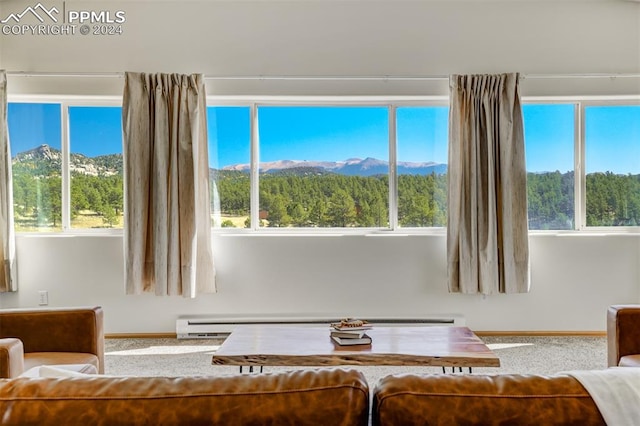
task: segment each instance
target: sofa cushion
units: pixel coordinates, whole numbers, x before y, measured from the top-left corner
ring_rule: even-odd
[[[50,426],[85,424],[120,425],[250,425],[316,425],[325,424],[349,426],[354,425],[364,426],[368,424],[369,399],[367,383],[362,373],[354,370],[323,369],[319,370],[301,370],[276,374],[261,374],[214,377],[186,377],[176,378],[154,377],[102,377],[54,379],[50,378],[0,380],[0,411],[6,424]]]
[[[97,356],[90,353],[68,352],[33,352],[24,354],[24,369],[27,370],[31,368],[46,365],[73,364],[90,364],[95,366],[96,370],[100,371],[99,360]]]
[[[633,355],[629,355],[621,357],[619,362],[619,366],[622,367],[640,367],[640,354],[637,354]]]
[[[507,424],[520,425],[557,425],[606,426],[597,407],[587,392],[575,378],[565,375],[549,377],[534,375],[505,375],[492,376],[478,375],[397,375],[384,377],[375,387],[373,403],[373,424],[378,426],[399,425],[457,425],[472,424],[495,425]]]

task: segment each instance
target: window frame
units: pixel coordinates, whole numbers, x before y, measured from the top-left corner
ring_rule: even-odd
[[[626,106],[636,106],[640,107],[640,96],[637,97],[633,96],[627,97],[619,96],[613,97],[613,96],[602,99],[596,98],[588,98],[582,101],[579,114],[581,142],[578,150],[580,157],[581,169],[579,186],[580,185],[581,196],[580,215],[581,219],[580,226],[577,230],[581,231],[603,233],[640,233],[640,225],[636,226],[587,226],[587,197],[586,182],[587,178],[586,167],[586,150],[587,146],[586,135],[586,108],[591,107]]]
[[[325,236],[360,235],[369,236],[446,235],[446,227],[399,227],[397,214],[398,200],[397,173],[396,108],[408,106],[420,107],[439,106],[450,106],[448,95],[438,96],[225,96],[209,95],[207,99],[207,106],[237,106],[250,107],[250,206],[251,228],[211,228],[212,235],[260,235]],[[259,226],[259,150],[257,113],[260,106],[375,106],[389,108],[389,227],[381,228],[268,228]],[[521,96],[522,104],[574,104],[574,230],[529,230],[530,235],[542,234],[547,235],[640,234],[640,226],[586,226],[586,179],[585,160],[586,154],[585,113],[586,107],[599,106],[640,106],[640,95],[619,95],[615,96]],[[101,228],[91,229],[71,228],[70,211],[70,148],[68,107],[122,107],[122,96],[50,95],[28,95],[8,94],[8,103],[35,103],[60,105],[61,115],[62,189],[62,226],[60,231],[44,232],[33,232],[17,231],[16,234],[29,236],[82,235],[117,236],[124,234],[122,228]],[[125,196],[127,190],[126,185],[123,189]]]
[[[542,234],[547,235],[584,235],[595,234],[599,235],[614,234],[640,234],[640,226],[613,226],[609,227],[603,226],[586,226],[586,132],[585,113],[586,107],[595,106],[617,106],[640,105],[640,95],[614,95],[611,96],[522,96],[522,104],[574,104],[574,225],[574,229],[568,230],[529,230],[530,235]]]
[[[580,102],[574,97],[522,97],[522,106],[529,105],[573,105],[573,153],[574,189],[574,228],[572,229],[528,230],[529,234],[553,234],[573,232],[579,230],[579,226],[582,222],[582,214],[580,208],[583,191],[578,187],[580,180],[579,175],[582,168],[583,161],[580,156],[581,148],[581,128],[580,113],[581,109]],[[523,124],[524,122],[524,112],[523,114]],[[525,141],[525,151],[526,149],[526,139]]]
[[[416,107],[449,106],[449,96],[258,96],[254,97],[244,96],[207,96],[207,107],[224,106],[242,106],[250,108],[250,153],[250,184],[251,188],[250,201],[250,212],[251,224],[250,228],[212,228],[213,234],[294,235],[361,235],[446,234],[446,227],[399,227],[397,211],[398,199],[397,174],[396,108],[410,106]],[[259,137],[258,108],[264,106],[290,106],[359,107],[382,107],[388,109],[388,135],[389,191],[388,196],[389,214],[389,227],[324,227],[320,228],[302,227],[271,228],[259,226]]]
[[[61,139],[60,143],[62,159],[61,182],[61,216],[61,230],[49,232],[36,232],[16,231],[16,235],[38,236],[71,235],[95,235],[114,236],[123,235],[123,228],[71,228],[71,199],[70,150],[70,136],[69,107],[122,107],[122,96],[98,96],[44,95],[8,95],[7,103],[24,103],[55,104],[60,105],[61,117]],[[125,186],[123,193],[127,190]]]

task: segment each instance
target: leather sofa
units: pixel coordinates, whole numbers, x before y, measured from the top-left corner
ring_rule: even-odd
[[[590,395],[576,379],[567,375],[546,376],[532,375],[511,375],[504,374],[491,376],[479,375],[394,375],[385,377],[378,382],[373,393],[372,421],[374,426],[451,425],[485,425],[552,426],[556,425],[605,426],[605,422]]]
[[[608,308],[607,317],[608,366],[634,367],[640,367],[640,305],[614,305]]]
[[[73,308],[14,309],[0,309],[0,378],[8,378],[17,377],[25,371],[37,366],[47,365],[73,364],[77,365],[90,364],[100,373],[104,373],[104,349],[103,310],[99,307]]]
[[[605,422],[591,397],[578,381],[571,376],[503,375],[392,375],[384,377],[376,384],[373,394],[373,409],[369,415],[369,388],[363,374],[353,369],[326,369],[295,370],[276,374],[251,374],[214,377],[109,377],[100,375],[66,378],[28,378],[0,379],[0,425],[43,426],[76,425],[226,425],[368,425],[380,426],[403,425],[557,425],[606,426]]]
[[[189,425],[314,425],[367,426],[369,418],[369,389],[363,374],[355,370],[333,369],[313,369],[274,374],[257,374],[214,377],[184,377],[180,378],[148,377],[144,378],[92,376],[65,378],[21,378],[0,380],[0,424],[25,426],[96,425],[161,425],[166,426]]]

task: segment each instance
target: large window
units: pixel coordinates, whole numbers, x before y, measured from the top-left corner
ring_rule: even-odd
[[[442,227],[446,225],[446,186],[448,123],[448,108],[444,102],[441,106],[372,104],[330,104],[256,104],[252,106],[212,106],[208,108],[212,201],[215,227],[234,228],[349,228]],[[397,179],[394,183],[389,165],[396,165]],[[394,142],[397,142],[397,161],[390,163],[391,155],[396,153]],[[251,163],[252,145],[255,150],[255,170]],[[255,121],[251,121],[252,107],[255,111]],[[397,207],[397,215],[389,207]],[[258,182],[252,192],[253,181]]]
[[[222,99],[218,104],[211,98],[207,109],[212,216],[212,227],[260,232],[301,229],[321,231],[330,228],[355,231],[368,229],[415,232],[446,227],[447,209],[448,109],[445,99],[355,99],[299,98]],[[524,100],[523,110],[525,137],[529,226],[531,230],[572,230],[640,227],[640,105],[639,101],[565,99],[533,102]],[[119,100],[62,98],[57,101],[11,100],[7,106],[12,161],[15,228],[18,232],[102,231],[123,228],[123,162],[121,110]]]
[[[523,106],[523,112],[525,131],[525,148],[526,154],[529,228],[533,230],[565,230],[574,229],[575,224],[574,187],[575,183],[574,166],[575,126],[574,120],[576,104],[528,104]]]
[[[207,109],[208,136],[209,140],[210,196],[212,206],[211,210],[214,217],[213,227],[246,228],[251,227],[250,206],[250,157],[251,149],[250,108],[245,106],[212,106]]]
[[[387,107],[351,106],[259,106],[258,111],[260,159],[259,172],[260,226],[281,227],[387,227],[389,188],[388,138],[389,132]]]
[[[585,106],[585,113],[586,210],[586,226],[640,226],[640,105],[610,105],[608,106]]]
[[[61,108],[61,104],[27,103],[8,103],[8,121],[13,173],[13,190],[15,227],[16,231],[35,232],[61,231],[62,227],[62,195]]]
[[[447,182],[448,140],[448,106],[425,106],[397,107],[396,121],[398,201],[398,225],[404,227],[446,227],[447,215]]]
[[[71,227],[79,229],[96,228],[123,228],[123,172],[121,107],[72,106],[68,108],[70,157],[69,168],[71,183],[70,207]]]
[[[121,106],[70,105],[62,101],[58,103],[8,102],[8,122],[12,161],[15,228],[17,232],[59,232],[68,229],[78,230],[108,228],[123,228],[123,172]]]

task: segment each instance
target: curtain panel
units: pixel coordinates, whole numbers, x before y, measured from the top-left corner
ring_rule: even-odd
[[[449,291],[469,294],[520,293],[529,291],[529,260],[526,175],[523,122],[519,90],[519,77],[517,73],[495,75],[454,75],[450,77],[450,93],[448,189],[448,217],[447,236],[448,282]]]
[[[125,176],[125,282],[127,294],[154,293],[158,295],[179,295],[193,298],[197,293],[215,292],[215,273],[212,253],[206,106],[206,95],[202,75],[152,74],[126,72],[123,100],[123,129]]]
[[[7,111],[8,107],[7,100],[7,87],[6,72],[0,69],[0,184],[0,258],[2,262],[0,274],[0,292],[6,292],[17,291],[16,268],[15,238],[14,227],[12,185],[12,173],[11,154],[8,130]]]

